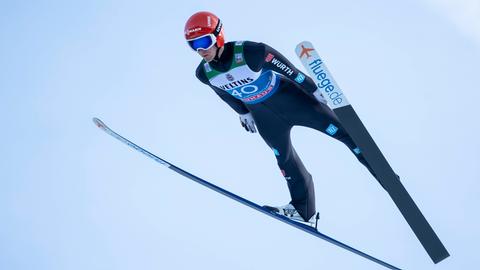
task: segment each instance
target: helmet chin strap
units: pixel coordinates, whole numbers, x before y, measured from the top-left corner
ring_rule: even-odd
[[[213,45],[217,47],[217,48],[215,56],[213,60],[216,61],[218,61],[220,58],[220,56],[223,51],[223,46],[219,48],[217,45],[218,44]]]

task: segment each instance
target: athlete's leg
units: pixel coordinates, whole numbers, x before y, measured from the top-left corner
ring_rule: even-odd
[[[376,178],[374,171],[365,159],[361,151],[355,144],[352,139],[340,123],[337,116],[335,114],[328,106],[322,103],[318,103],[308,109],[308,107],[300,112],[307,114],[302,118],[295,122],[300,125],[308,127],[313,128],[334,138],[340,141],[345,144],[356,157],[369,171],[372,175]]]
[[[253,114],[256,122],[258,131],[267,144],[272,150],[276,158],[279,167],[286,180],[292,200],[290,202],[304,219],[308,220],[316,213],[315,206],[315,191],[312,176],[306,169],[291,143],[290,136],[291,125],[287,123],[276,114],[267,109],[260,114],[257,109]]]

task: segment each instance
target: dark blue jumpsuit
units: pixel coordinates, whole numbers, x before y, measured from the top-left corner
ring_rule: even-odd
[[[291,143],[290,132],[293,126],[301,126],[313,128],[344,143],[367,169],[375,176],[372,170],[350,137],[342,127],[333,111],[326,105],[316,100],[312,93],[317,89],[312,79],[307,76],[302,80],[294,80],[300,76],[304,75],[283,56],[271,47],[265,44],[246,41],[243,44],[243,52],[246,63],[251,70],[256,71],[263,69],[269,69],[282,75],[278,88],[275,93],[262,102],[254,104],[247,104],[229,94],[228,92],[212,85],[207,78],[203,62],[197,68],[196,75],[199,80],[208,85],[233,109],[240,114],[251,113],[255,121],[259,133],[274,153],[279,167],[287,182],[291,198],[291,203],[306,221],[316,213],[314,184],[311,175],[306,169]],[[225,43],[224,52],[209,63],[210,67],[221,72],[228,71],[233,60],[234,50],[234,42]]]

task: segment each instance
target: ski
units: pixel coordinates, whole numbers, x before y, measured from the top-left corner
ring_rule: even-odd
[[[333,78],[327,68],[324,62],[320,57],[310,42],[305,41],[298,44],[295,50],[297,55],[306,69],[321,91],[328,103],[340,120],[342,125],[350,135],[357,146],[358,150],[362,152],[366,160],[377,176],[379,181],[391,197],[434,263],[437,263],[450,256],[448,252],[411,197],[404,187],[361,121],[346,97]]]
[[[251,201],[213,184],[186,171],[178,167],[155,155],[118,134],[106,125],[98,118],[93,118],[93,121],[97,127],[118,140],[141,153],[181,175],[194,181],[206,187],[230,198],[253,209],[283,222],[287,224],[326,241],[351,252],[390,269],[401,269],[394,266],[345,244],[317,231],[316,229],[310,226],[290,220],[289,218],[276,214],[257,204]]]

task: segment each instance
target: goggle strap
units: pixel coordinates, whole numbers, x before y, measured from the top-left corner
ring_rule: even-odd
[[[216,38],[219,34],[222,28],[222,24],[223,25],[220,19],[219,19],[216,28],[215,26],[215,31],[213,33]]]

